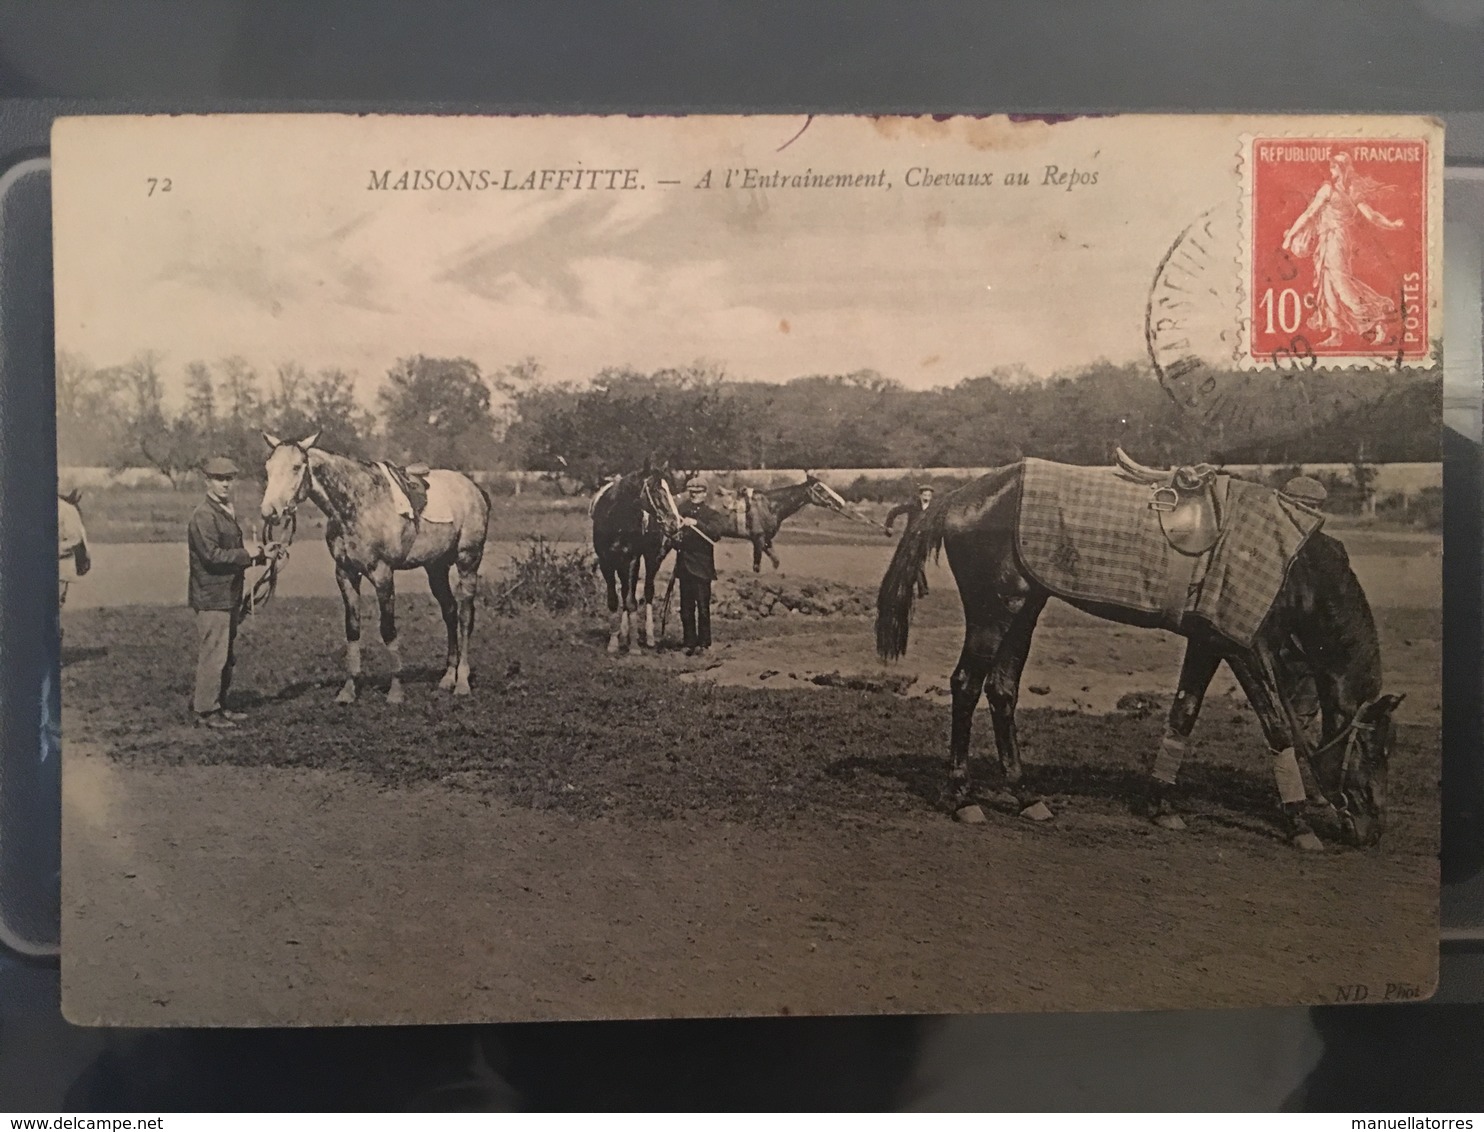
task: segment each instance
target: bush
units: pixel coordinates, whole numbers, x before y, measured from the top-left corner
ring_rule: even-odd
[[[1390,493],[1377,500],[1376,509],[1377,517],[1431,532],[1441,532],[1443,528],[1443,489],[1439,486],[1427,486],[1409,499],[1403,492]]]
[[[598,608],[598,594],[592,580],[597,566],[595,556],[587,550],[559,551],[553,548],[542,535],[527,538],[522,555],[513,555],[494,588],[484,590],[483,604],[501,616],[512,616],[522,611],[538,608],[551,613],[590,613]]]

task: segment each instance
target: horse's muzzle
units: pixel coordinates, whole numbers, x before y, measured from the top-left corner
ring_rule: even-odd
[[[1373,847],[1380,842],[1385,823],[1384,818],[1378,814],[1371,814],[1363,811],[1357,812],[1347,811],[1338,815],[1344,840],[1353,847],[1364,848]]]

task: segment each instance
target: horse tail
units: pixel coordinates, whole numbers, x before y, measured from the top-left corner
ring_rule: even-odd
[[[941,545],[947,524],[946,498],[930,508],[913,528],[902,537],[880,585],[877,602],[876,637],[878,654],[887,661],[905,655],[908,641],[911,611],[915,600],[917,579],[929,554],[937,551]]]

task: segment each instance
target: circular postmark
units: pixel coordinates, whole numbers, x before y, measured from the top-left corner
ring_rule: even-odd
[[[1146,305],[1145,336],[1149,357],[1161,386],[1179,408],[1192,439],[1216,457],[1274,445],[1307,434],[1365,399],[1362,389],[1323,373],[1312,342],[1303,332],[1293,333],[1255,366],[1243,363],[1243,343],[1249,328],[1240,314],[1237,221],[1234,210],[1212,207],[1193,220],[1179,234],[1156,266]]]

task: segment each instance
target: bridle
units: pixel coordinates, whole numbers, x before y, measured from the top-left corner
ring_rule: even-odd
[[[1273,690],[1286,719],[1294,745],[1308,764],[1317,786],[1323,791],[1316,761],[1343,742],[1344,750],[1336,789],[1340,796],[1338,804],[1327,796],[1323,799],[1342,817],[1349,815],[1349,799],[1346,787],[1356,763],[1361,736],[1375,732],[1376,724],[1363,722],[1365,715],[1378,700],[1375,696],[1358,705],[1348,723],[1337,733],[1317,747],[1311,747],[1298,724],[1297,716],[1277,675],[1276,667],[1266,649],[1259,648],[1257,652],[1266,677]]]
[[[667,539],[673,540],[678,533],[679,527],[679,516],[678,507],[666,483],[657,475],[649,475],[642,480],[639,491],[640,500],[646,511],[656,516]],[[656,499],[655,482],[658,478],[663,488],[664,502]]]
[[[295,443],[290,442],[284,446],[292,446],[304,456],[303,471],[294,491],[283,509],[281,520],[265,520],[262,530],[263,541],[280,541],[286,553],[270,558],[263,572],[243,596],[240,612],[244,618],[266,603],[275,595],[282,566],[288,559],[287,550],[291,546],[296,529],[298,506],[310,493],[312,473],[308,450]],[[281,533],[283,537],[275,539],[275,534]]]

